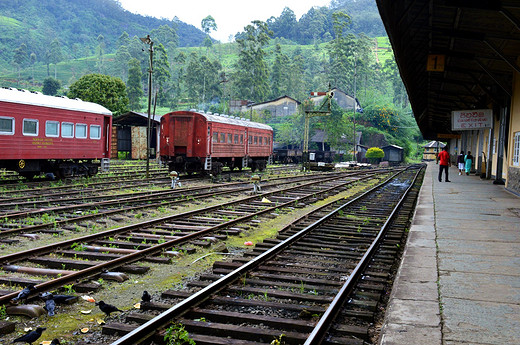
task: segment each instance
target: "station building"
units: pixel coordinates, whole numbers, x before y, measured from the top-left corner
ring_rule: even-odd
[[[461,150],[470,151],[475,158],[473,171],[484,178],[493,179],[495,184],[504,184],[508,191],[520,195],[520,2],[512,0],[451,0],[402,0],[396,1],[376,0],[382,18],[392,45],[401,76],[408,92],[414,116],[425,139],[446,142],[453,161]]]

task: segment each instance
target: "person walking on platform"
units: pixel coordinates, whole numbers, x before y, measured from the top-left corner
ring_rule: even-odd
[[[439,173],[438,178],[439,182],[442,182],[442,175],[443,169],[445,172],[445,182],[451,182],[448,177],[448,169],[451,164],[450,161],[450,156],[448,152],[447,151],[447,146],[445,146],[438,156],[439,160]]]
[[[470,151],[468,151],[466,156],[465,157],[465,169],[466,175],[469,175],[470,172],[472,167],[473,160],[473,156],[472,156]]]
[[[459,175],[462,175],[463,171],[464,173],[465,165],[465,159],[464,151],[460,151],[460,153],[457,157],[457,162],[459,173]]]

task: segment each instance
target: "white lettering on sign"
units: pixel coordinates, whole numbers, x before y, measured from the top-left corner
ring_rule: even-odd
[[[477,110],[468,110],[452,111],[452,130],[473,130],[485,128],[493,128],[493,115],[491,109],[479,109]]]

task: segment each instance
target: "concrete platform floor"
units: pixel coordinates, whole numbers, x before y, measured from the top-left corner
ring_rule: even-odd
[[[476,176],[459,176],[456,167],[449,168],[450,183],[437,181],[439,166],[432,161],[427,168],[415,215],[396,282],[392,292],[380,339],[380,345],[409,344],[431,345],[488,344],[520,344],[520,198],[504,190],[503,186],[495,185],[489,180],[483,180]]]

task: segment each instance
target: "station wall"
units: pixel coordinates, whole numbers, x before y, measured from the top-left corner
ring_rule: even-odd
[[[520,196],[520,74],[515,72],[513,83],[513,93],[511,105],[511,114],[509,126],[508,141],[508,168],[507,166],[508,178],[506,188],[510,191]],[[518,58],[517,63],[520,61]]]

